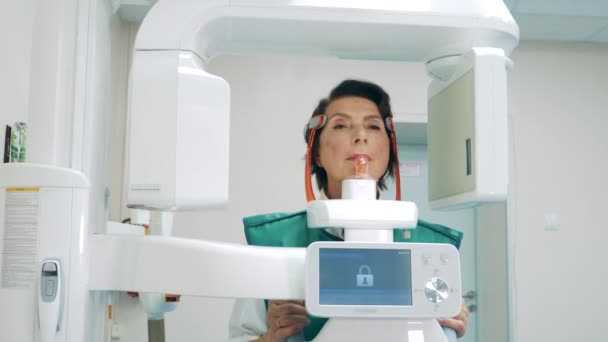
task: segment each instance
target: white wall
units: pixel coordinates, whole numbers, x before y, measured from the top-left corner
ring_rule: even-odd
[[[28,117],[30,70],[30,56],[32,37],[32,30],[36,0],[24,0],[22,1],[1,1],[0,6],[0,42],[2,42],[2,53],[0,53],[0,96],[0,124],[2,128],[0,132],[4,132],[4,125],[8,124],[12,126],[17,121],[27,121]],[[4,145],[4,138],[2,134],[2,148]]]
[[[604,253],[608,239],[605,214],[608,189],[608,112],[608,66],[608,45],[524,43],[514,54],[515,68],[512,77],[510,101],[514,136],[514,160],[511,243],[511,259],[513,272],[511,282],[515,304],[513,315],[514,323],[512,341],[606,341],[604,320],[608,299],[603,294],[608,275]],[[544,229],[544,214],[556,214],[558,223],[557,230],[551,231]]]

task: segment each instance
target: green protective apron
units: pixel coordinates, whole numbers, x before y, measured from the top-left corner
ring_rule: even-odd
[[[307,215],[305,210],[300,212],[290,213],[272,213],[243,218],[247,243],[251,245],[278,247],[306,247],[315,241],[342,241],[342,239],[331,234],[322,228],[309,229],[307,223]],[[459,249],[463,233],[441,225],[419,220],[415,230],[394,229],[393,242],[400,242],[439,243],[451,244]],[[312,341],[329,318],[324,318],[309,316],[310,324],[302,330],[306,341]],[[266,308],[269,303],[266,299]]]

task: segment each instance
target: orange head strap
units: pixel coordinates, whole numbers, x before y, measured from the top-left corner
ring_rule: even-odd
[[[317,130],[322,128],[326,124],[327,118],[325,115],[316,115],[311,118],[308,125],[309,133],[307,150],[306,154],[305,175],[305,189],[307,202],[315,200],[315,196],[313,191],[311,179],[312,163],[312,148]],[[393,121],[391,117],[386,117],[385,123],[390,132],[390,138],[395,160],[394,173],[396,184],[396,200],[401,200],[401,190],[399,166],[398,152],[397,147],[395,131]]]
[[[308,125],[309,133],[307,150],[306,154],[305,177],[305,186],[306,196],[307,202],[314,201],[315,197],[312,187],[311,179],[312,161],[312,148],[314,141],[317,129],[322,128],[325,124],[328,118],[324,115],[314,115],[310,120]]]
[[[395,180],[396,200],[399,201],[401,200],[401,193],[400,174],[399,161],[397,145],[395,130],[392,117],[385,118],[385,123],[386,127],[390,130],[390,136],[391,144],[394,156],[394,174]]]

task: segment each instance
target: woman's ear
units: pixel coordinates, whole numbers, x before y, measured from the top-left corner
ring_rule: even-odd
[[[322,167],[320,159],[320,156],[318,152],[317,152],[314,157],[314,162],[318,167]]]

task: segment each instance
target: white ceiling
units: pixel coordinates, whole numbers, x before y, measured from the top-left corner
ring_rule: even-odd
[[[529,40],[570,41],[589,42],[608,42],[608,0],[504,0],[520,28],[520,40]]]

